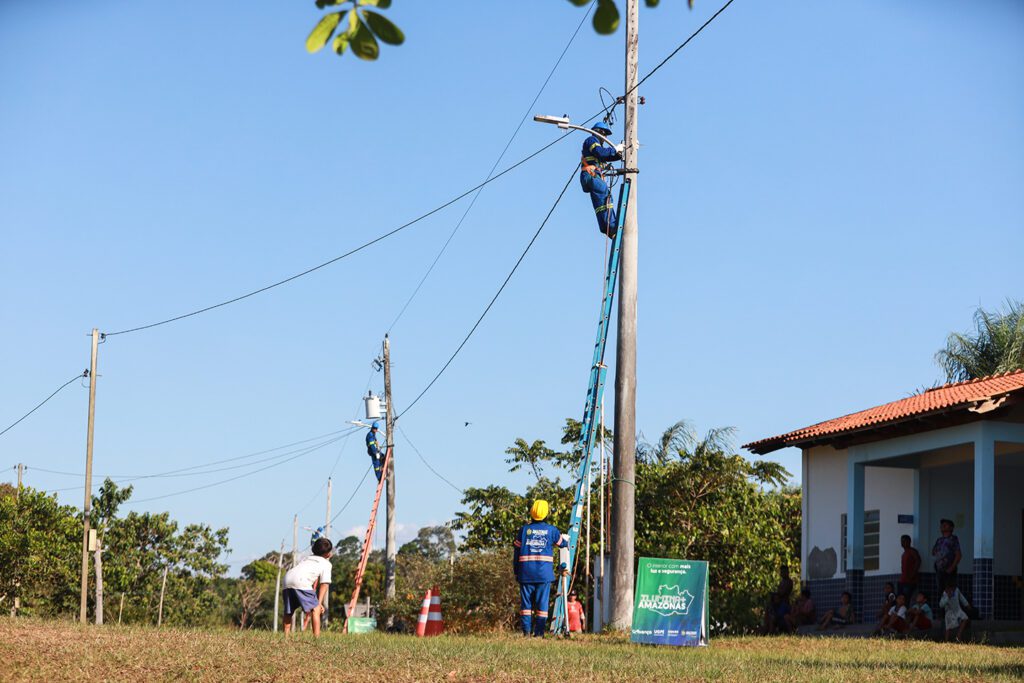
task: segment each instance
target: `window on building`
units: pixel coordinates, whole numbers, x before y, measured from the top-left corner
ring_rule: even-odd
[[[879,570],[880,524],[880,510],[867,510],[864,514],[864,570]],[[845,571],[847,564],[847,516],[844,512],[841,516],[841,568]]]

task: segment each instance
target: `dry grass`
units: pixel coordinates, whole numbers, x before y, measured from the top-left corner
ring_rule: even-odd
[[[571,681],[759,681],[930,681],[1019,681],[1024,679],[1024,651],[976,645],[940,645],[935,643],[795,638],[720,638],[708,648],[683,649],[636,646],[616,637],[580,637],[571,641],[529,640],[510,636],[417,638],[376,634],[361,636],[326,635],[319,642],[302,636],[287,642],[271,633],[106,627],[82,627],[68,622],[0,619],[0,679],[7,681],[102,680],[347,681],[525,681],[558,678]]]

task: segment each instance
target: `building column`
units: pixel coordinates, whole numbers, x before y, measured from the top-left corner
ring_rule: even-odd
[[[847,497],[847,540],[846,590],[853,596],[851,602],[858,619],[864,619],[864,596],[863,592],[864,574],[864,521],[865,499],[865,465],[857,459],[852,447],[848,456]]]
[[[994,498],[995,466],[995,442],[983,421],[980,425],[980,436],[974,440],[974,498],[973,589],[973,605],[978,610],[981,619],[993,619],[994,583],[993,571],[995,504]]]

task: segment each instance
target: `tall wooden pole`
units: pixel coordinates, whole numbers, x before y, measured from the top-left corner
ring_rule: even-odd
[[[395,597],[396,554],[396,533],[394,517],[395,511],[394,427],[395,410],[392,398],[390,361],[389,338],[385,335],[383,346],[383,356],[386,406],[386,453],[390,453],[388,468],[386,474],[386,542],[385,565],[385,598],[390,599]]]
[[[169,565],[165,565],[163,572],[158,611],[158,621],[157,625],[159,628],[162,624],[162,619],[164,600],[168,572],[169,570]]]
[[[20,575],[15,580],[15,595],[13,599],[10,613],[11,617],[16,617],[20,608]],[[23,484],[24,464],[18,462],[17,469],[17,479],[16,502],[20,500],[20,495]],[[16,513],[20,516],[20,508]]]
[[[91,505],[91,487],[93,456],[94,428],[96,390],[97,378],[97,363],[99,336],[98,329],[94,328],[91,334],[91,349],[89,397],[87,431],[87,447],[84,488],[82,560],[81,567],[80,622],[84,624],[87,620],[87,601],[89,566],[89,540]]]
[[[634,576],[636,396],[638,231],[637,212],[637,177],[632,175],[631,191],[624,222],[621,250],[621,261],[615,384],[613,487],[611,584],[612,600],[611,626],[619,631],[631,628],[634,587]],[[637,169],[638,58],[638,0],[626,0],[625,147],[623,158],[626,169]]]
[[[298,516],[296,513],[293,518],[293,539],[291,563],[291,567],[294,567],[297,563],[298,539]]]
[[[23,485],[24,463],[17,463],[17,483],[16,500],[20,500],[20,493]]]
[[[330,476],[327,483],[327,489],[326,512],[324,531],[324,538],[330,539],[332,494],[332,481]],[[322,623],[325,628],[329,621],[328,615],[329,609],[329,602],[330,586],[328,586],[328,590],[324,597],[324,607]]]
[[[283,564],[284,541],[282,538],[279,554],[274,602],[274,617],[273,632],[278,632],[279,610],[279,603],[281,591],[281,579]]]

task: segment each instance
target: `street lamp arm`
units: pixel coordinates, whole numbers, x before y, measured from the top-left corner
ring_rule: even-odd
[[[600,133],[592,129],[582,126],[571,124],[568,117],[559,117],[543,115],[535,115],[533,119],[537,122],[557,125],[561,129],[567,130],[570,129],[586,132],[597,137],[613,148],[617,148],[616,144]]]

